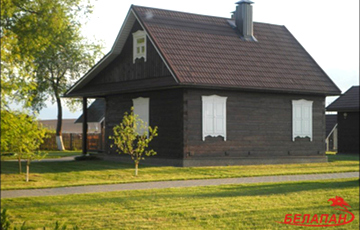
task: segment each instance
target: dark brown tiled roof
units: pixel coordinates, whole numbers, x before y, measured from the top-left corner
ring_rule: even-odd
[[[188,85],[231,87],[247,89],[268,90],[309,93],[317,93],[327,95],[337,95],[341,93],[337,87],[284,26],[261,23],[254,23],[254,35],[259,42],[250,42],[242,41],[236,31],[228,23],[229,19],[164,10],[136,6],[132,6],[135,13],[158,48],[181,84]]]
[[[359,111],[359,86],[352,86],[352,87],[337,99],[326,108],[328,112],[329,111]]]

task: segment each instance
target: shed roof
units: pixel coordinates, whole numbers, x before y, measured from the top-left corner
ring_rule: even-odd
[[[124,41],[124,36],[129,36],[128,29],[132,24],[134,19],[138,20],[172,73],[179,86],[204,86],[256,90],[264,90],[300,93],[312,93],[326,95],[339,95],[340,91],[327,75],[286,28],[287,27],[263,23],[254,23],[254,35],[259,42],[242,41],[236,28],[232,27],[234,23],[231,19],[218,17],[208,16],[137,6],[132,5],[123,26],[113,47],[121,47],[120,43]],[[68,92],[68,96],[76,95],[76,91],[85,86],[80,82],[87,82],[97,75],[93,69],[91,73],[86,75]],[[100,69],[109,64],[105,58],[95,69]],[[109,59],[113,56],[110,52]]]
[[[325,109],[328,111],[340,111],[344,112],[349,111],[359,111],[359,86],[353,86],[349,89],[343,94],[333,102]]]
[[[97,98],[87,109],[87,118],[88,122],[101,122],[101,121],[105,116],[105,100],[101,98]],[[74,122],[77,123],[83,123],[83,114]]]

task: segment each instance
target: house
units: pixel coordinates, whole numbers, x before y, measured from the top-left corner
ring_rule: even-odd
[[[337,152],[337,145],[338,147],[337,140],[338,139],[337,136],[338,131],[337,128],[337,115],[335,114],[326,114],[326,137],[325,141],[326,145],[326,151],[333,151]]]
[[[352,153],[359,154],[359,86],[352,86],[351,88],[329,105],[326,109],[328,111],[337,111],[337,118],[338,140],[338,153]]]
[[[67,133],[82,134],[82,127],[81,122],[78,122],[78,119],[62,119],[62,133]],[[55,131],[56,129],[57,123],[57,119],[48,119],[46,120],[39,120],[39,121],[42,125],[50,130]],[[98,122],[94,122],[89,124],[88,128],[88,132],[91,133],[96,133],[100,132],[100,123]]]
[[[120,122],[123,114],[133,106],[136,114],[151,126],[158,126],[160,135],[151,142],[151,147],[158,152],[156,156],[146,159],[147,163],[163,165],[185,166],[319,162],[327,161],[324,144],[325,140],[325,97],[329,95],[340,95],[339,89],[287,29],[283,26],[252,22],[252,2],[243,0],[237,3],[236,11],[232,18],[214,17],[132,5],[122,26],[111,51],[66,92],[65,96],[82,98],[86,112],[86,98],[105,98],[105,138],[107,143],[104,158],[118,157],[107,137],[112,135],[112,128]]]
[[[82,128],[81,124],[76,124],[74,123],[76,119],[62,119],[62,133],[82,133]],[[55,132],[57,124],[57,119],[48,119],[46,120],[39,120],[38,122],[48,129]]]

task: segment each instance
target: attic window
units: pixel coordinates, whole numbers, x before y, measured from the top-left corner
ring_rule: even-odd
[[[146,61],[146,34],[144,31],[140,30],[136,31],[138,32],[133,33],[133,63],[135,63],[135,60],[138,58],[144,58],[144,61]]]
[[[313,101],[309,101],[303,99],[299,100],[293,100],[292,102],[293,118],[293,134],[292,138],[294,142],[296,137],[304,138],[306,137],[310,138],[310,142],[312,139],[312,107]]]

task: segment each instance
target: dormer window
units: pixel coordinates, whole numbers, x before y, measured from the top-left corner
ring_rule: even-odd
[[[138,58],[144,58],[144,61],[146,61],[146,34],[144,31],[140,30],[136,31],[138,32],[133,33],[133,63],[135,63],[135,60]]]

